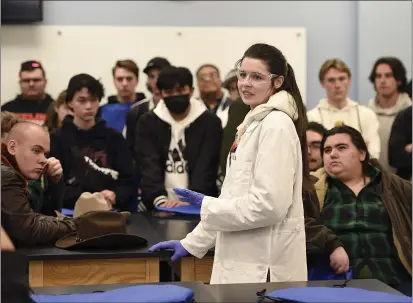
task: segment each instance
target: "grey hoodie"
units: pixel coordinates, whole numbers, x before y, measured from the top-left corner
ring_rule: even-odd
[[[383,108],[378,105],[376,98],[372,98],[369,102],[368,106],[376,113],[379,123],[379,134],[381,145],[381,151],[379,161],[383,167],[392,171],[395,172],[395,170],[389,166],[388,155],[388,146],[391,129],[396,116],[400,111],[406,108],[412,104],[412,102],[407,93],[400,93],[398,99],[394,107],[388,108]]]

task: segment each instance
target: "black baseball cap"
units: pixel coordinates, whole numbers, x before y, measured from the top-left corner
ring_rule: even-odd
[[[20,73],[26,71],[32,71],[36,69],[40,69],[44,74],[44,70],[40,62],[35,60],[28,60],[30,61],[26,61],[22,63],[21,62]]]
[[[96,79],[92,76],[88,74],[82,73],[83,74],[78,74],[72,77],[69,81],[66,93],[66,103],[72,100],[76,92],[80,91],[83,88],[87,88],[90,94],[94,95],[99,98],[99,102],[103,98],[104,94],[104,90],[103,86],[100,81]]]
[[[170,62],[166,59],[162,57],[155,57],[150,60],[147,65],[143,71],[146,74],[148,74],[149,70],[153,68],[156,68],[161,69],[165,67],[171,66]]]

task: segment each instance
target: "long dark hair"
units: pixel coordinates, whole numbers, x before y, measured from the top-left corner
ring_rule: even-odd
[[[408,92],[407,85],[406,69],[405,68],[403,64],[398,58],[394,57],[380,57],[375,63],[371,71],[369,78],[370,82],[373,84],[375,89],[376,70],[379,64],[386,64],[390,66],[391,70],[392,70],[393,76],[396,80],[400,82],[398,86],[398,91],[401,92]]]
[[[306,131],[308,122],[306,113],[306,109],[303,103],[302,97],[296,82],[295,75],[293,69],[280,50],[273,46],[261,43],[259,44],[255,44],[248,48],[241,59],[236,63],[237,67],[246,57],[263,61],[267,66],[270,73],[285,77],[283,83],[278,89],[275,89],[275,79],[272,79],[272,86],[273,94],[283,90],[287,92],[294,98],[296,106],[295,110],[297,111],[298,119],[294,123],[300,141],[301,147],[303,174],[303,190],[313,190],[312,184],[309,178],[309,170],[307,156]]]

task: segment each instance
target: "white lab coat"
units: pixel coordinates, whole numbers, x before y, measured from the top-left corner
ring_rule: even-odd
[[[211,247],[215,247],[215,256],[210,284],[243,283],[257,283],[266,282],[269,271],[271,282],[296,281],[307,281],[306,247],[302,193],[302,160],[300,143],[292,119],[296,119],[295,102],[287,92],[283,91],[273,96],[266,104],[258,106],[248,114],[238,129],[241,139],[227,172],[219,198],[205,197],[201,209],[201,223],[180,243],[193,255],[201,259]]]

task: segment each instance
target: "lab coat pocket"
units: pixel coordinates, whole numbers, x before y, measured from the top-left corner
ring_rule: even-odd
[[[220,284],[245,283],[255,283],[266,282],[267,275],[268,269],[265,265],[261,264],[257,264],[242,262],[237,262],[230,260],[226,260],[220,263],[219,277],[218,279]]]
[[[248,192],[251,178],[252,174],[251,170],[252,164],[252,162],[243,162],[243,165],[240,165],[236,167],[234,167],[234,170],[231,175],[231,180],[229,184],[230,191],[232,196],[239,196],[244,194]]]
[[[248,184],[249,182],[250,177],[252,173],[251,171],[252,167],[252,161],[243,161],[241,165],[241,163],[236,167],[234,167],[234,175],[233,173],[234,178],[233,182],[240,182],[238,183]]]

